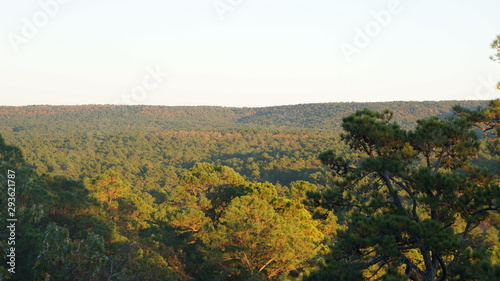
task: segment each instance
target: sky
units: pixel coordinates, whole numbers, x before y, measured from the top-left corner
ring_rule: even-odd
[[[493,87],[500,78],[500,65],[488,59],[493,52],[489,45],[500,32],[500,0],[439,0],[185,0],[21,0],[13,1],[1,0],[0,5],[0,105],[21,105],[44,104],[62,105],[89,104],[207,105],[249,107],[328,102],[355,102],[425,100],[486,100],[500,97],[500,92]]]

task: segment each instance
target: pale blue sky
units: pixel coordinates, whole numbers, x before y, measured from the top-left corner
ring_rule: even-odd
[[[493,53],[489,46],[494,37],[500,34],[500,1],[432,0],[317,0],[313,1],[285,0],[106,0],[20,0],[12,1],[2,0],[0,4],[0,105],[57,104],[112,104],[263,106],[304,103],[350,101],[431,100],[491,99],[500,97],[500,91],[493,90],[493,82],[500,81],[500,65],[487,59]],[[364,46],[354,43],[360,29],[365,34],[367,27],[369,42]],[[150,73],[155,69],[165,73],[168,69],[169,76],[154,80]],[[347,58],[340,46],[356,48],[356,52]],[[233,6],[230,11],[215,10],[214,3]],[[376,13],[391,14],[384,22],[376,21]],[[28,24],[33,24],[38,31],[26,33]],[[399,4],[396,14],[387,6]],[[44,9],[40,3],[53,3]]]

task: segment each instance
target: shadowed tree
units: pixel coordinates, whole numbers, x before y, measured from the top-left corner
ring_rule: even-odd
[[[100,269],[105,263],[107,258],[105,252],[104,240],[101,236],[91,233],[87,238],[79,240],[74,240],[70,239],[67,229],[58,226],[54,224],[49,224],[47,228],[42,250],[39,255],[35,264],[36,276],[35,280],[98,280],[98,274]]]
[[[376,112],[365,109],[342,119],[344,132],[341,137],[351,149],[358,152],[359,157],[345,158],[330,150],[320,155],[321,161],[331,169],[337,180],[334,190],[318,195],[324,197],[321,202],[330,208],[347,209],[352,216],[347,220],[348,230],[340,231],[337,243],[333,246],[325,266],[318,272],[312,275],[308,280],[390,280],[412,280],[416,281],[449,280],[464,280],[469,278],[458,270],[465,265],[474,266],[467,257],[466,250],[471,244],[471,233],[494,212],[498,212],[500,203],[500,190],[495,178],[484,171],[470,165],[468,160],[475,155],[479,145],[476,135],[472,130],[473,124],[462,117],[450,119],[431,118],[419,121],[414,131],[403,130],[391,120],[392,111]],[[493,265],[489,264],[488,274],[496,272]]]

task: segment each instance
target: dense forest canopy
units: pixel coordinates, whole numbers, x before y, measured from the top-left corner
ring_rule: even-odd
[[[0,107],[0,183],[2,190],[15,189],[1,194],[2,205],[16,207],[0,209],[1,220],[16,217],[14,240],[9,229],[0,231],[2,261],[0,273],[5,280],[496,280],[500,279],[498,156],[497,128],[500,109],[498,101],[440,102],[336,103],[254,108],[134,106],[112,106],[108,105]],[[15,270],[7,263],[15,252]]]
[[[366,107],[376,110],[395,108],[394,119],[408,130],[416,125],[416,120],[434,115],[443,116],[451,114],[451,108],[459,102],[443,101],[439,102],[342,103],[318,104],[257,108],[130,106],[107,106],[99,105],[77,106],[44,106],[0,107],[0,131],[7,140],[21,147],[30,166],[40,173],[48,172],[68,176],[75,179],[101,174],[108,169],[113,168],[122,173],[125,179],[136,182],[141,181],[148,185],[157,188],[167,182],[169,186],[176,184],[179,176],[197,162],[207,162],[229,166],[253,180],[287,184],[294,180],[306,180],[321,184],[326,184],[325,171],[317,168],[321,165],[317,159],[317,154],[328,149],[347,149],[331,136],[338,135],[342,118]],[[468,101],[458,103],[465,108],[474,108],[487,105],[485,101]]]

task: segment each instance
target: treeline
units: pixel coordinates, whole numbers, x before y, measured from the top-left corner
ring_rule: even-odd
[[[340,131],[341,118],[365,108],[379,111],[389,108],[394,109],[394,119],[405,128],[409,128],[415,125],[416,120],[432,116],[442,116],[450,113],[450,109],[457,104],[467,107],[487,106],[487,101],[426,101],[424,102],[386,102],[364,103],[330,103],[281,106],[257,108],[239,108],[196,106],[126,106],[104,105],[68,106],[53,106],[45,105],[14,107],[0,106],[0,117],[2,121],[0,129],[5,134],[26,132],[41,131],[50,134],[66,132],[73,130],[83,131],[91,133],[111,133],[127,131],[190,130],[253,129],[264,129],[273,131],[313,129],[325,131]]]

